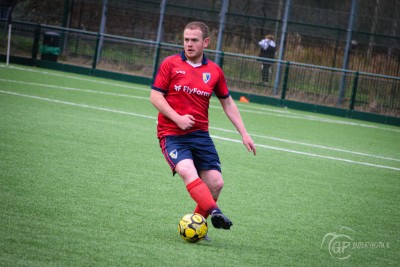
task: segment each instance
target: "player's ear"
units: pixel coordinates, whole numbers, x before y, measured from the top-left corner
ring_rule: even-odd
[[[205,38],[203,42],[203,47],[206,48],[207,48],[210,42],[210,38]]]

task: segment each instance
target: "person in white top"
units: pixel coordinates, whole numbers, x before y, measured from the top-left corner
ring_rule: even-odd
[[[271,35],[269,34],[265,36],[265,38],[260,41],[259,42],[260,50],[259,57],[266,58],[273,58],[275,57],[276,49],[276,45],[274,39],[275,38]],[[262,72],[261,74],[262,78],[262,82],[267,83],[269,82],[270,67],[273,63],[267,60],[262,60]]]

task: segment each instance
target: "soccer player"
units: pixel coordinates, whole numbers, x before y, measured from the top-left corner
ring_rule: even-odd
[[[232,222],[221,211],[216,203],[224,184],[221,172],[221,165],[216,149],[208,131],[208,114],[209,102],[213,92],[217,96],[225,113],[241,135],[243,143],[249,152],[256,154],[256,148],[254,142],[247,132],[238,109],[229,93],[223,72],[219,66],[204,56],[204,49],[208,47],[210,40],[208,26],[201,22],[190,22],[184,29],[183,35],[184,41],[184,50],[179,54],[167,57],[161,64],[152,86],[150,97],[151,102],[159,112],[157,130],[157,134],[162,152],[173,173],[178,173],[182,179],[190,195],[197,204],[194,211],[206,218],[211,214],[211,222],[215,228],[230,229]]]

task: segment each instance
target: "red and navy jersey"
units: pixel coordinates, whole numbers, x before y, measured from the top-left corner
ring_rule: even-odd
[[[158,119],[157,134],[158,138],[173,135],[180,135],[199,130],[208,131],[208,111],[210,99],[213,93],[219,98],[226,98],[230,95],[222,69],[216,64],[208,59],[203,54],[203,60],[201,66],[194,67],[188,63],[184,52],[168,57],[162,62],[152,87],[152,89],[163,93],[166,100],[169,104],[178,114],[183,115],[189,114],[195,117],[195,125],[189,130],[182,130],[171,120],[159,112]]]

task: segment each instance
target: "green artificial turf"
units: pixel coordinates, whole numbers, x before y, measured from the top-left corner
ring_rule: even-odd
[[[279,266],[397,266],[400,260],[399,212],[400,192],[400,128],[261,105],[238,103],[244,121],[257,146],[257,157],[247,152],[216,99],[212,99],[210,107],[210,130],[222,161],[225,186],[218,202],[221,209],[235,223],[231,231],[214,229],[209,221],[209,235],[212,242],[187,243],[178,236],[177,225],[183,215],[192,211],[195,205],[178,176],[173,177],[160,151],[156,134],[156,111],[148,100],[150,89],[146,86],[27,67],[0,65],[0,266]]]

